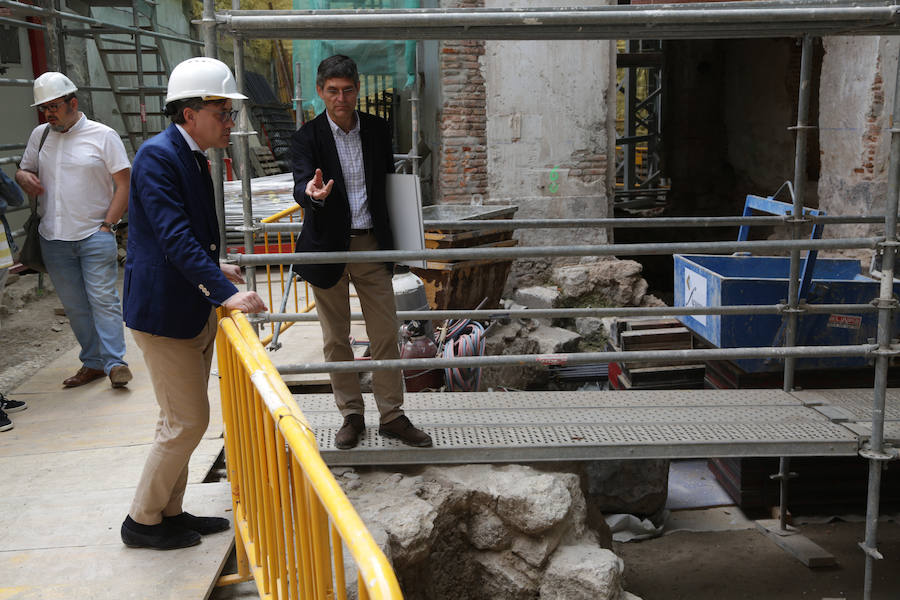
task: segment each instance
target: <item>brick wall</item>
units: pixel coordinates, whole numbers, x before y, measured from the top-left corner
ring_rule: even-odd
[[[482,71],[481,59],[485,51],[484,41],[459,40],[440,42],[441,107],[437,118],[441,139],[438,157],[435,198],[438,202],[461,203],[469,204],[474,194],[484,198],[487,194],[486,104],[485,82]],[[483,0],[457,0],[441,4],[445,8],[475,8],[483,6]]]
[[[855,173],[863,175],[865,179],[871,179],[875,174],[875,165],[879,147],[883,125],[884,96],[881,59],[879,54],[876,63],[875,72],[871,88],[871,102],[866,113],[866,130],[863,137],[863,155],[860,167],[853,168]]]

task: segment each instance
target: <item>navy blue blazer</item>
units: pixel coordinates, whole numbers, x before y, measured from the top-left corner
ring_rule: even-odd
[[[123,314],[128,328],[162,336],[185,339],[197,336],[208,320],[211,307],[220,305],[238,290],[224,275],[218,263],[220,241],[211,184],[201,173],[194,155],[175,125],[170,125],[166,130],[143,143],[134,159],[131,172],[127,257],[125,264]]]
[[[296,252],[348,251],[350,242],[351,216],[343,174],[333,135],[325,111],[295,132],[291,139],[291,150],[295,200],[305,209],[303,226],[296,244]],[[386,200],[386,174],[394,172],[391,133],[387,120],[358,111],[368,204],[379,250],[393,250],[394,246]],[[314,286],[327,289],[335,285],[343,273],[345,263],[295,265],[294,270]],[[314,177],[316,168],[322,169],[324,183],[334,179],[332,191],[321,206],[314,203],[306,196],[305,189],[308,182]],[[385,263],[389,270],[393,269],[392,263]]]

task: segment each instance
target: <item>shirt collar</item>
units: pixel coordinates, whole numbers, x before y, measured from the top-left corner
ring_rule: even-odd
[[[189,147],[192,152],[199,152],[205,156],[206,156],[206,152],[200,149],[199,145],[197,143],[187,132],[181,125],[177,124],[175,126],[181,134],[185,140]]]
[[[360,120],[356,110],[354,111],[355,125],[350,131],[345,133],[331,118],[326,110],[326,117],[334,135],[350,136],[348,135],[358,134],[360,130]]]
[[[64,132],[59,132],[63,134],[67,134],[76,131],[82,127],[83,127],[87,120],[85,115],[83,112],[77,121],[69,129]]]

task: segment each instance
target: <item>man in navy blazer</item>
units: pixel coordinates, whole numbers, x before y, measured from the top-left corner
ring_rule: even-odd
[[[188,460],[208,427],[209,413],[207,389],[216,331],[215,307],[220,305],[230,310],[261,312],[267,308],[255,291],[239,292],[234,283],[244,283],[238,266],[218,263],[220,243],[213,192],[205,151],[211,147],[227,147],[235,116],[231,100],[247,98],[237,92],[233,76],[225,64],[210,58],[192,58],[177,65],[170,76],[165,110],[173,122],[169,128],[142,144],[134,159],[129,206],[129,232],[124,281],[124,319],[142,351],[161,410],[155,437],[129,512],[121,528],[121,537],[126,546],[171,549],[198,544],[202,535],[228,530],[228,519],[217,517],[198,517],[183,511],[182,504],[188,473]]]
[[[356,111],[360,83],[355,61],[343,55],[335,55],[321,62],[317,71],[317,92],[324,102],[326,110],[294,133],[291,142],[295,200],[304,208],[303,228],[296,244],[296,252],[323,252],[392,250],[394,246],[386,200],[386,175],[394,171],[390,128],[384,119]],[[388,263],[296,264],[293,269],[312,285],[324,341],[325,361],[353,361],[354,357],[349,339],[350,326],[349,283],[353,283],[363,311],[372,359],[398,359],[398,324],[392,284],[393,265]],[[373,372],[374,393],[380,416],[379,434],[398,439],[409,446],[432,446],[431,436],[413,426],[402,410],[403,386],[400,370]],[[342,449],[354,448],[365,431],[364,406],[357,373],[330,373],[335,401],[344,419],[335,439],[335,447]]]

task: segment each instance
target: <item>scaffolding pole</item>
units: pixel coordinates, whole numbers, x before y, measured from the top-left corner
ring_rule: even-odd
[[[892,324],[897,305],[893,290],[896,250],[898,242],[896,233],[898,202],[900,191],[900,122],[900,79],[895,79],[891,133],[888,188],[885,215],[885,240],[879,245],[883,253],[878,308],[877,343],[873,396],[872,433],[868,447],[861,451],[861,455],[869,460],[869,471],[867,497],[866,530],[865,541],[859,544],[865,555],[864,589],[863,600],[872,600],[874,561],[884,558],[877,548],[877,535],[882,471],[887,462],[897,458],[896,449],[886,447],[884,441],[885,404],[888,372],[892,347]],[[898,61],[896,75],[900,78],[900,61]]]
[[[784,240],[765,240],[738,242],[674,242],[592,245],[575,245],[536,247],[524,246],[512,247],[409,250],[278,253],[250,255],[242,254],[228,254],[229,259],[240,265],[309,264],[383,262],[402,262],[411,260],[510,259],[544,257],[564,257],[675,254],[691,252],[707,254],[729,254],[740,251],[749,252],[765,250],[874,248],[884,240],[880,237],[851,238]]]
[[[618,228],[661,228],[682,227],[689,228],[706,227],[710,228],[746,225],[767,226],[790,225],[791,216],[749,216],[747,217],[671,217],[643,218],[639,217],[623,219],[611,218],[579,219],[514,219],[446,221],[426,220],[422,223],[426,229],[466,230],[475,229],[492,229],[504,230],[527,229],[602,228],[614,226]],[[811,223],[852,224],[867,224],[884,223],[884,216],[820,215],[804,215],[805,222]],[[272,223],[260,223],[260,231],[268,233],[296,233],[302,230],[302,223],[274,222]]]
[[[599,7],[516,9],[407,9],[383,10],[236,11],[220,14],[217,18],[229,31],[257,38],[322,39],[399,39],[414,40],[435,39],[520,40],[649,39],[714,39],[766,37],[796,37],[806,34],[817,35],[896,34],[898,6],[872,2],[842,3],[798,3],[782,1],[777,2],[679,5],[674,10],[671,6],[645,5],[618,5]]]
[[[764,250],[790,250],[789,298],[778,309],[786,318],[785,346],[778,347],[532,356],[506,356],[448,359],[419,359],[408,365],[402,361],[378,361],[292,365],[279,369],[284,373],[327,372],[436,367],[451,364],[456,367],[519,364],[577,364],[587,362],[634,359],[654,361],[675,358],[785,358],[785,391],[793,389],[795,358],[814,356],[875,356],[875,372],[871,442],[860,454],[870,460],[865,542],[860,544],[866,555],[864,599],[871,600],[873,561],[882,557],[876,548],[881,470],[886,460],[896,458],[896,451],[886,451],[883,437],[885,397],[889,359],[900,351],[892,345],[891,328],[897,303],[893,298],[898,198],[900,191],[900,128],[891,128],[890,176],[884,237],[835,240],[797,240],[802,215],[807,139],[812,36],[839,35],[897,35],[900,30],[900,5],[874,1],[816,0],[774,0],[766,3],[746,2],[676,5],[623,5],[521,9],[421,9],[297,11],[235,11],[215,14],[215,21],[234,35],[248,38],[389,40],[550,40],[715,39],[803,37],[795,158],[795,195],[790,219],[776,221],[793,226],[790,241],[678,243],[411,251],[350,252],[231,256],[238,264],[257,265],[261,264],[396,261],[419,259],[515,258],[671,254],[686,251],[705,253]],[[799,302],[799,251],[841,248],[881,248],[883,255],[880,295],[871,308],[878,312],[878,344],[837,347],[796,347],[797,315],[809,308]],[[786,527],[788,463],[783,458],[780,469],[782,493],[781,528]],[[900,121],[900,67],[898,63],[893,123]],[[478,225],[484,227],[517,227],[509,221]],[[621,224],[598,219],[592,226]],[[706,226],[725,226],[725,222],[704,221]]]

